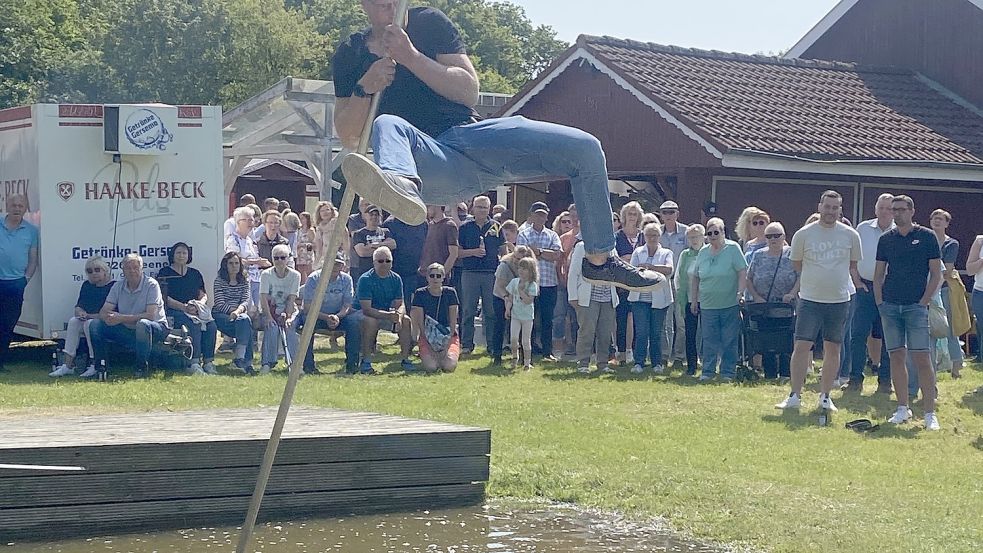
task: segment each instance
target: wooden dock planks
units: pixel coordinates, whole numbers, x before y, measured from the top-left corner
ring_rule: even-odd
[[[275,415],[275,408],[200,412],[156,413],[77,417],[70,422],[15,417],[1,420],[4,427],[0,463],[85,466],[86,472],[73,473],[20,470],[0,471],[0,539],[46,539],[56,537],[103,534],[113,531],[242,522]],[[489,468],[490,430],[368,413],[298,407],[290,412],[260,517],[321,515],[466,505],[482,501]]]

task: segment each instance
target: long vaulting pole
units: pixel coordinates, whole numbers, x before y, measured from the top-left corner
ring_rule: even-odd
[[[322,251],[323,262],[319,280],[314,297],[307,309],[306,322],[298,346],[298,352],[290,364],[288,377],[269,441],[267,445],[254,491],[242,529],[237,547],[237,553],[245,553],[251,539],[277,451],[296,386],[302,372],[303,354],[310,345],[320,310],[334,264],[337,250],[341,243],[342,233],[347,232],[347,214],[351,212],[355,199],[354,188],[346,184],[336,219],[335,227],[326,250]],[[377,93],[372,96],[366,121],[361,134],[357,152],[363,155],[367,153],[373,124],[378,110],[381,93]],[[408,0],[400,0],[395,11],[394,22],[405,26]],[[324,179],[329,179],[331,175],[325,175]]]

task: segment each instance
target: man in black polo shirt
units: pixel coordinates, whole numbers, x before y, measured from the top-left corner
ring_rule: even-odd
[[[901,425],[913,416],[908,404],[908,374],[905,360],[909,351],[917,369],[925,406],[925,427],[929,430],[939,430],[939,423],[934,411],[936,395],[935,386],[936,381],[930,357],[930,336],[928,314],[928,307],[941,282],[941,260],[939,244],[932,230],[913,224],[914,201],[906,195],[897,195],[892,200],[892,210],[896,227],[880,237],[877,248],[874,281],[874,295],[883,324],[884,341],[890,355],[892,379],[898,402],[897,412],[891,417],[890,422]]]
[[[493,327],[495,320],[493,313],[495,271],[498,265],[498,250],[502,243],[499,222],[489,218],[491,206],[490,199],[486,196],[476,196],[473,201],[472,208],[473,219],[462,224],[459,231],[460,256],[463,260],[463,267],[461,285],[461,299],[463,306],[461,340],[461,353],[471,353],[474,349],[474,319],[477,312],[479,299],[482,307],[482,322],[487,344],[493,334]],[[493,356],[501,354],[492,348],[488,350]]]

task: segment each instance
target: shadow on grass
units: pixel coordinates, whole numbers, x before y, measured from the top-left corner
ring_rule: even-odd
[[[968,392],[963,395],[961,402],[964,407],[971,410],[977,415],[983,415],[983,387],[976,390]]]

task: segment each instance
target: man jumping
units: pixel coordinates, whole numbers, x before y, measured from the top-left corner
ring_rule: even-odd
[[[406,28],[393,24],[397,0],[361,0],[372,27],[353,34],[340,45],[333,59],[336,101],[335,126],[345,146],[356,147],[370,108],[370,96],[383,93],[373,127],[371,144],[375,162],[357,154],[349,154],[341,164],[348,184],[361,196],[410,225],[425,221],[427,204],[451,204],[512,181],[530,182],[560,178],[569,179],[581,222],[581,230],[587,254],[581,267],[584,279],[595,284],[609,284],[629,290],[647,291],[666,284],[666,278],[654,271],[640,270],[609,254],[616,242],[610,222],[611,212],[605,158],[599,140],[582,130],[516,116],[479,121],[473,107],[479,94],[478,77],[458,31],[444,13],[434,8],[420,7],[409,9]]]

